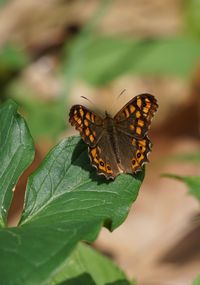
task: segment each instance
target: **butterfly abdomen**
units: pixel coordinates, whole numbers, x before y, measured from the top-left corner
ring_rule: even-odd
[[[112,149],[114,153],[116,160],[117,164],[120,164],[120,161],[119,152],[117,140],[116,129],[114,122],[114,119],[108,115],[107,115],[104,121],[104,128],[106,129],[108,136],[109,143],[112,145]]]

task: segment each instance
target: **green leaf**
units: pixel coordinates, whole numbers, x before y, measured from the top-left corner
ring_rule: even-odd
[[[200,275],[193,281],[192,285],[200,285]]]
[[[146,75],[172,75],[188,77],[191,73],[200,57],[200,42],[193,38],[185,37],[162,39],[126,39],[98,37],[94,37],[87,43],[87,47],[82,54],[84,62],[77,72],[79,72],[81,78],[94,85],[104,85],[125,73],[130,73]]]
[[[64,140],[53,149],[47,156],[42,164],[29,179],[27,187],[26,196],[23,215],[19,227],[10,229],[0,230],[0,280],[6,280],[2,285],[35,284],[48,284],[52,277],[62,266],[71,252],[79,241],[83,240],[92,241],[96,238],[103,224],[112,231],[124,221],[132,204],[136,198],[142,181],[144,176],[144,172],[140,172],[134,177],[130,175],[121,175],[114,181],[108,182],[102,177],[97,176],[95,169],[90,166],[87,150],[87,146],[81,141],[79,137],[72,137]]]
[[[32,162],[34,155],[34,151],[33,142],[28,129],[25,122],[21,116],[17,112],[17,106],[12,100],[0,105],[0,120],[1,124],[0,129],[0,160],[1,164],[0,173],[0,226],[5,226],[6,224],[8,211],[11,203],[14,188],[20,176],[27,167]]]
[[[162,176],[172,178],[179,180],[183,182],[187,185],[189,189],[189,193],[196,197],[200,202],[200,176],[182,176],[171,174],[165,174]]]
[[[94,236],[95,236],[95,232],[99,231],[100,225],[98,222],[93,220],[92,222],[88,221],[82,224],[77,222],[71,223],[64,221],[59,221],[55,223],[44,224],[40,221],[19,227],[7,229],[0,229],[0,275],[1,285],[29,285],[48,284],[49,280],[51,280],[51,275],[58,270],[62,263],[71,252],[76,245],[79,239],[89,239],[88,232]]]
[[[45,222],[49,223],[51,218],[54,222],[58,215],[66,220],[68,218],[78,220],[84,215],[84,219],[96,218],[108,222],[107,227],[113,230],[124,221],[132,202],[136,199],[141,182],[145,173],[140,172],[134,177],[130,175],[120,175],[113,181],[106,181],[104,177],[97,176],[95,169],[90,166],[87,150],[87,146],[82,141],[79,137],[71,137],[64,140],[49,153],[40,168],[29,179],[26,195],[25,206],[21,221],[22,225],[30,220],[41,219]],[[63,209],[67,209],[65,212]]]
[[[131,284],[127,279],[124,273],[110,260],[99,253],[95,250],[88,246],[80,243],[76,249],[72,253],[67,260],[62,269],[57,275],[52,278],[52,282],[48,285],[59,284],[81,284],[86,285],[93,284],[99,285],[110,284],[129,285]],[[85,278],[87,281],[86,283]],[[73,281],[76,280],[76,282]]]

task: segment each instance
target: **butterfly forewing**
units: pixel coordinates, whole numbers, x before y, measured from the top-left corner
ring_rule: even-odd
[[[79,131],[81,136],[85,143],[92,147],[96,146],[96,145],[100,139],[103,133],[103,122],[102,118],[97,115],[81,105],[73,105],[70,111],[69,120],[71,124],[75,126],[75,128]]]
[[[154,96],[149,94],[140,94],[131,100],[115,115],[114,119],[118,130],[130,136],[132,136],[138,139],[139,139],[143,138],[146,134],[150,125],[152,118],[158,107],[157,102]]]

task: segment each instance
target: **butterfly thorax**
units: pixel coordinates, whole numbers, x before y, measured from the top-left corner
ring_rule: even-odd
[[[112,132],[114,129],[114,119],[106,112],[105,111],[104,125],[104,129],[105,129],[110,132]]]

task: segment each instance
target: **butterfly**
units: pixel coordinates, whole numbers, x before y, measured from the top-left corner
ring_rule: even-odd
[[[157,101],[153,95],[147,94],[139,94],[131,100],[112,118],[106,111],[104,118],[103,118],[81,105],[75,105],[70,108],[69,121],[80,133],[83,140],[88,146],[88,151],[91,163],[97,170],[97,174],[104,175],[108,179],[114,179],[121,173],[127,173],[134,174],[138,171],[142,170],[144,164],[148,162],[148,154],[150,153],[152,146],[151,142],[147,134],[152,119],[158,107]]]

